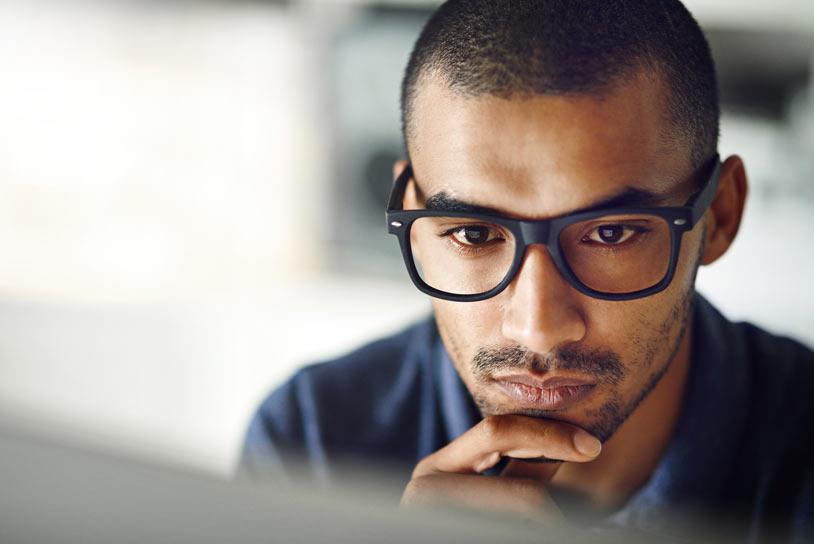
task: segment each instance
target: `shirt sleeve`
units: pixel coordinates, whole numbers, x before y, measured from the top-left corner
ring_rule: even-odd
[[[319,479],[324,477],[325,467],[324,449],[315,407],[316,401],[312,380],[307,368],[298,372],[288,381],[271,393],[258,408],[249,425],[243,447],[239,469],[240,476],[255,479],[286,480],[293,474]]]
[[[383,470],[400,478],[403,472],[410,473],[422,443],[431,448],[440,443],[432,355],[437,335],[432,321],[426,320],[390,336],[377,340],[336,359],[307,366],[270,394],[262,403],[251,420],[245,438],[238,475],[256,479],[300,479],[326,486],[349,470]]]

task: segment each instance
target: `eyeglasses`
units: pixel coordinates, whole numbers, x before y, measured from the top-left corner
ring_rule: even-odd
[[[411,165],[407,166],[395,182],[386,213],[388,231],[397,236],[410,277],[419,290],[436,298],[455,301],[479,301],[495,296],[508,286],[518,273],[528,246],[532,244],[545,245],[562,277],[579,292],[602,300],[628,300],[649,296],[666,288],[674,277],[683,233],[692,229],[704,214],[716,195],[720,173],[720,161],[717,155],[706,169],[709,173],[701,189],[689,198],[683,207],[605,207],[573,212],[544,220],[519,220],[492,213],[466,213],[455,211],[403,210],[403,199],[407,184],[413,175]]]

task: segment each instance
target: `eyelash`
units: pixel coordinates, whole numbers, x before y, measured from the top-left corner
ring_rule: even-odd
[[[609,253],[623,251],[630,247],[630,245],[641,241],[642,236],[653,231],[645,227],[634,225],[612,225],[615,226],[621,226],[622,228],[634,230],[634,234],[629,239],[617,244],[610,244],[599,242],[592,240],[587,240],[587,243],[599,250]],[[587,232],[580,240],[585,240],[590,234],[606,225],[598,225]]]
[[[459,225],[446,230],[436,235],[441,239],[448,239],[453,248],[461,255],[471,255],[482,252],[484,250],[493,245],[492,242],[499,241],[505,241],[505,237],[498,235],[495,239],[490,240],[479,246],[478,245],[464,246],[454,240],[452,235],[457,232],[465,228],[480,227],[484,227],[491,230],[495,230],[491,227],[477,224]]]

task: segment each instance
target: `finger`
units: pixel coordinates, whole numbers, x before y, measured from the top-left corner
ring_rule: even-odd
[[[420,462],[414,471],[414,477],[436,472],[477,473],[493,466],[504,456],[525,459],[544,458],[581,462],[593,460],[601,450],[600,442],[585,431],[573,425],[559,421],[515,415],[488,416],[457,439]]]
[[[438,473],[427,475],[411,480],[402,497],[401,506],[407,508],[434,506],[443,505],[469,508],[497,513],[518,515],[526,519],[540,521],[548,525],[558,525],[564,523],[564,517],[543,486],[534,480],[518,478],[483,477],[474,475]]]
[[[547,460],[547,462],[531,462],[515,459],[511,459],[506,465],[499,475],[503,477],[532,479],[540,483],[548,483],[563,464],[561,461]]]

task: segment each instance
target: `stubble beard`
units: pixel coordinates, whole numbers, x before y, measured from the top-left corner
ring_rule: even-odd
[[[596,349],[586,350],[573,346],[564,346],[545,356],[531,352],[521,346],[484,346],[478,349],[471,364],[472,373],[476,386],[471,394],[483,417],[494,415],[512,413],[548,419],[561,419],[562,411],[524,408],[507,409],[491,402],[482,390],[493,383],[491,376],[498,371],[510,369],[523,369],[541,373],[556,370],[569,370],[588,375],[596,379],[598,384],[609,392],[609,398],[597,408],[584,410],[585,416],[591,421],[582,426],[604,444],[652,391],[668,370],[678,351],[685,334],[694,305],[694,288],[690,288],[676,303],[667,317],[657,328],[657,333],[648,339],[634,340],[634,344],[642,344],[644,348],[640,356],[635,360],[624,363],[616,353],[608,349]],[[631,369],[650,369],[650,374],[644,384],[631,398],[624,399],[618,387],[629,377]],[[669,350],[664,350],[664,345],[669,345]]]

